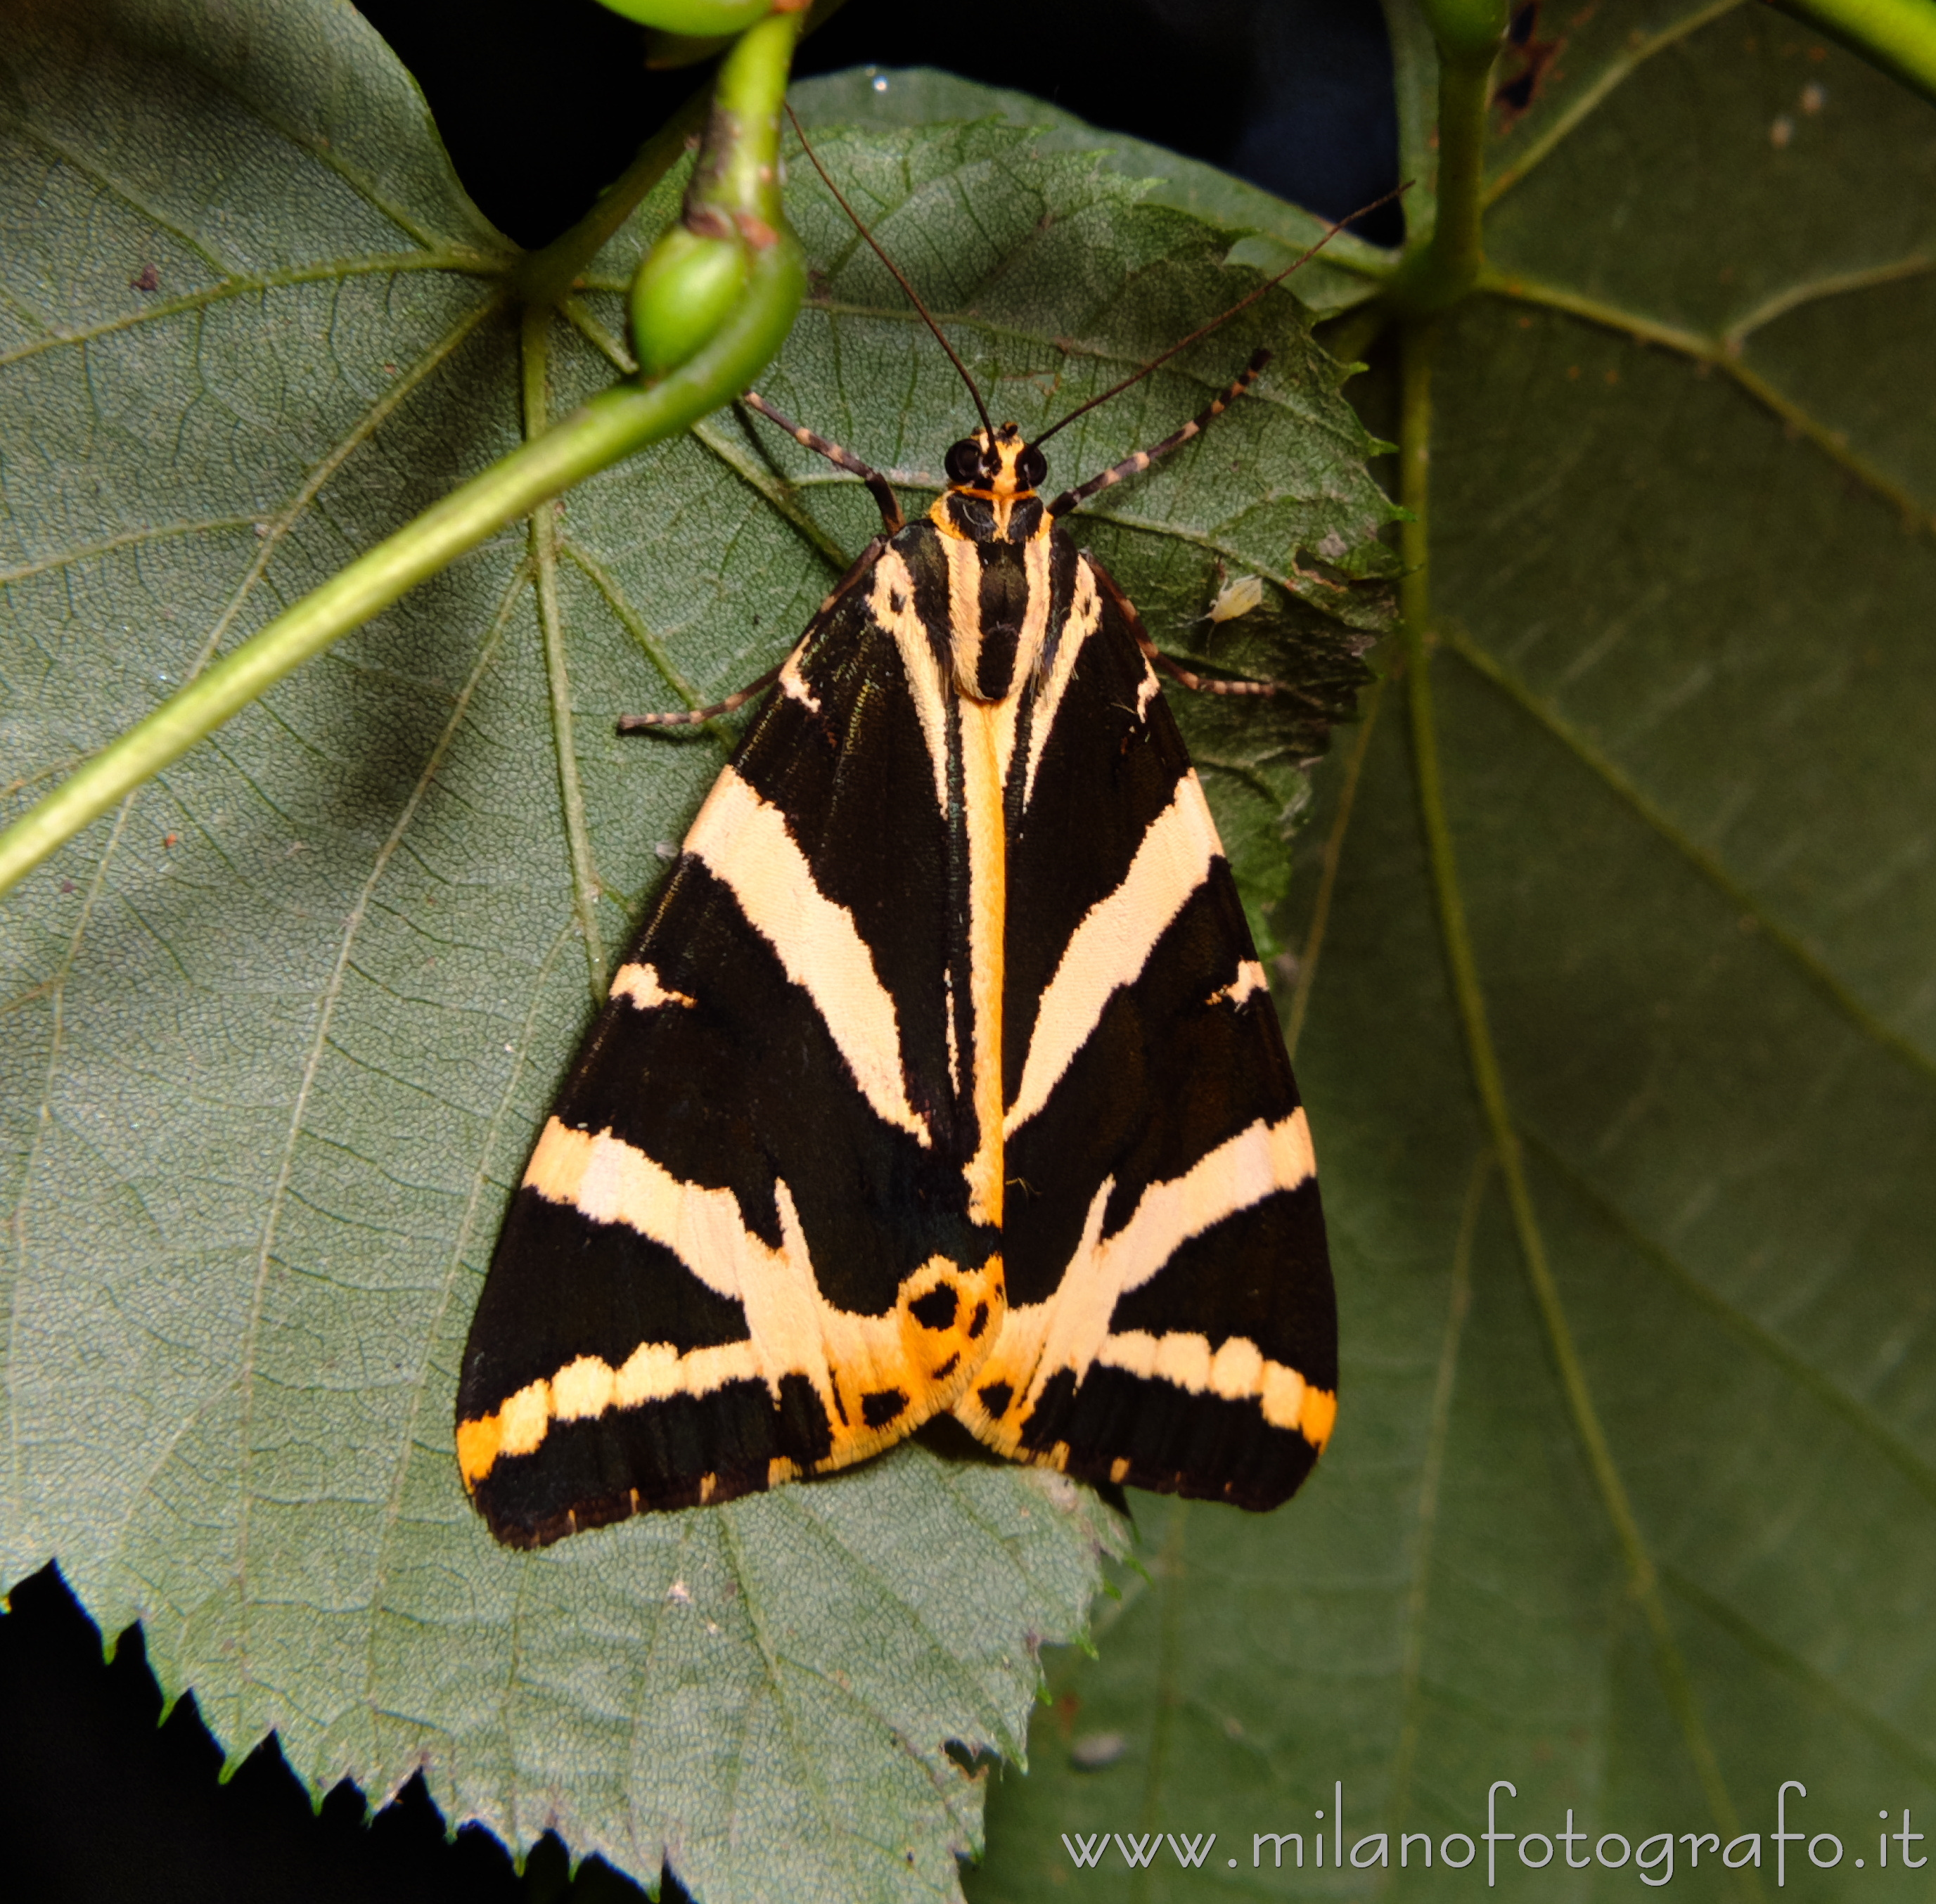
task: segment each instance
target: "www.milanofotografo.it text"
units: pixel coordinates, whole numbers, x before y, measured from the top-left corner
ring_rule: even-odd
[[[1642,1883],[1656,1887],[1668,1884],[1677,1869],[1697,1870],[1704,1856],[1732,1869],[1750,1867],[1771,1869],[1777,1887],[1786,1887],[1792,1858],[1805,1857],[1817,1870],[1919,1869],[1930,1860],[1916,1851],[1925,1835],[1913,1828],[1911,1811],[1880,1809],[1874,1854],[1844,1820],[1849,1842],[1835,1830],[1808,1829],[1797,1806],[1808,1794],[1801,1781],[1784,1781],[1775,1795],[1773,1830],[1741,1832],[1725,1844],[1717,1831],[1655,1832],[1635,1838],[1616,1830],[1599,1834],[1575,1829],[1574,1810],[1565,1810],[1564,1829],[1529,1830],[1499,1803],[1519,1797],[1514,1784],[1499,1779],[1487,1792],[1484,1828],[1434,1836],[1430,1833],[1375,1831],[1352,1839],[1345,1827],[1344,1788],[1336,1782],[1329,1808],[1314,1808],[1309,1827],[1251,1833],[1248,1863],[1253,1869],[1302,1869],[1308,1858],[1312,1868],[1443,1866],[1472,1872],[1490,1887],[1514,1860],[1530,1870],[1544,1869],[1559,1859],[1571,1869],[1631,1867]],[[1165,1851],[1188,1870],[1241,1864],[1239,1854],[1214,1859],[1218,1833],[1157,1832],[1063,1833],[1062,1844],[1078,1869],[1099,1869],[1112,1851],[1134,1869],[1151,1866]]]

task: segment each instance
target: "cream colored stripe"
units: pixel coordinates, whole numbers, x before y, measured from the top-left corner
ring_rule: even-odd
[[[829,1368],[862,1388],[870,1386],[876,1366],[891,1374],[900,1365],[900,1320],[895,1311],[882,1317],[849,1315],[827,1304],[820,1290],[794,1199],[784,1180],[774,1187],[782,1241],[775,1250],[746,1228],[733,1191],[700,1186],[676,1178],[646,1153],[607,1131],[594,1134],[573,1130],[554,1117],[546,1125],[523,1180],[547,1199],[574,1208],[595,1222],[624,1225],[672,1251],[693,1276],[720,1296],[740,1302],[747,1321],[750,1364],[723,1363],[765,1382],[776,1400],[781,1376],[794,1371],[807,1374],[836,1419]],[[576,1401],[588,1410],[599,1380],[594,1370],[582,1375]],[[660,1362],[649,1357],[632,1378],[646,1383]],[[557,1413],[554,1392],[546,1405]],[[653,1398],[649,1386],[637,1398]]]
[[[1050,671],[1036,694],[1032,712],[1028,761],[1023,794],[1024,808],[1032,799],[1039,763],[1082,648],[1100,624],[1100,598],[1087,558],[1078,558],[1072,601],[1060,632]]]
[[[833,1427],[837,1459],[851,1461],[915,1424],[937,1396],[946,1405],[945,1377],[910,1348],[910,1335],[945,1344],[945,1337],[917,1324],[911,1305],[942,1285],[954,1290],[960,1318],[986,1304],[997,1327],[982,1352],[998,1337],[1002,1311],[1000,1256],[970,1271],[936,1255],[903,1281],[897,1304],[883,1315],[851,1314],[827,1303],[815,1275],[797,1207],[787,1183],[776,1180],[774,1192],[782,1241],[774,1250],[746,1228],[733,1192],[685,1183],[608,1130],[594,1134],[573,1130],[554,1117],[548,1122],[524,1177],[525,1185],[597,1222],[625,1225],[673,1251],[690,1273],[719,1295],[738,1301],[746,1320],[748,1340],[682,1352],[669,1343],[643,1343],[618,1368],[588,1353],[514,1392],[492,1415],[461,1422],[456,1435],[460,1467],[467,1486],[474,1488],[501,1455],[529,1455],[543,1443],[550,1421],[583,1419],[683,1394],[702,1395],[734,1380],[761,1380],[777,1403],[783,1376],[802,1374],[813,1386]],[[891,1387],[925,1407],[899,1427],[868,1431],[860,1417],[862,1397]],[[976,1365],[973,1359],[955,1376],[957,1392]]]
[[[1094,1031],[1113,993],[1135,982],[1159,938],[1205,878],[1221,846],[1193,770],[1179,780],[1172,802],[1150,825],[1121,883],[1088,911],[1072,935],[1039,1005],[1020,1085],[1005,1126],[1009,1137],[1042,1108],[1070,1062]]]
[[[799,667],[807,645],[803,640],[788,655],[779,672],[779,683],[783,692],[817,715],[821,712],[821,703],[807,685]]]
[[[734,1192],[726,1188],[706,1189],[676,1179],[644,1153],[606,1131],[596,1135],[573,1129],[554,1117],[549,1120],[531,1159],[522,1182],[551,1201],[575,1208],[597,1222],[624,1224],[672,1251],[697,1278],[721,1298],[741,1301],[753,1266],[773,1253],[745,1228]]]
[[[1046,634],[1050,601],[1050,546],[1046,538],[1039,538],[1024,546],[1023,557],[1027,600],[1012,675],[1010,693],[1004,699],[1004,719],[999,732],[997,761],[1000,785],[1005,793],[1009,782],[1022,701],[1033,684]]]
[[[1184,1242],[1279,1189],[1292,1189],[1315,1175],[1315,1162],[1305,1114],[1301,1107],[1274,1125],[1260,1120],[1207,1154],[1181,1178],[1152,1184],[1145,1189],[1128,1225],[1101,1247],[1121,1268],[1115,1271],[1118,1295],[1136,1289],[1154,1275]]]
[[[1273,1126],[1260,1120],[1201,1158],[1183,1177],[1148,1185],[1126,1226],[1106,1241],[1100,1231],[1115,1180],[1106,1179],[1092,1201],[1081,1241],[1054,1296],[1041,1307],[1047,1311],[1039,1361],[1030,1374],[1016,1370],[1018,1386],[1025,1380],[1031,1404],[1053,1373],[1068,1367],[1080,1381],[1110,1335],[1110,1319],[1119,1298],[1154,1278],[1184,1242],[1280,1189],[1291,1189],[1315,1174],[1305,1114],[1300,1108]],[[1031,1328],[1030,1309],[1011,1310],[1001,1345],[1005,1360],[1010,1328],[1025,1341]]]
[[[1312,1387],[1299,1370],[1268,1359],[1248,1337],[1227,1338],[1213,1354],[1206,1336],[1188,1332],[1170,1332],[1160,1337],[1139,1331],[1108,1336],[1096,1356],[1096,1364],[1167,1382],[1192,1393],[1212,1392],[1227,1400],[1256,1400],[1264,1419],[1272,1427],[1299,1433],[1316,1448],[1323,1448],[1335,1422],[1337,1404],[1335,1393]]]
[[[907,1102],[897,1011],[850,913],[818,891],[809,862],[788,830],[781,810],[767,802],[729,766],[722,771],[685,842],[685,850],[703,861],[732,891],[747,920],[771,945],[788,978],[809,995],[870,1107],[882,1120],[915,1135],[924,1148],[931,1142],[929,1128]]]
[[[901,656],[904,673],[931,763],[937,806],[945,819],[948,813],[948,711],[942,669],[915,609],[913,580],[904,559],[892,548],[885,550],[877,562],[867,604],[877,624],[895,640]]]
[[[1003,1221],[1004,1186],[1002,1053],[1006,836],[1000,766],[1004,729],[1012,743],[1017,702],[995,703],[958,702],[970,881],[969,941],[972,1023],[971,1078],[979,1132],[978,1148],[965,1167],[971,1221],[997,1226]]]
[[[1159,1337],[1139,1330],[1108,1335],[1096,1355],[1096,1365],[1115,1367],[1145,1377],[1159,1379],[1194,1394],[1210,1392],[1227,1400],[1258,1400],[1266,1421],[1280,1429],[1300,1430],[1302,1425],[1307,1386],[1301,1372],[1265,1358],[1254,1343],[1243,1337],[1229,1337],[1212,1353],[1207,1336],[1193,1332],[1169,1332]]]
[[[972,698],[979,697],[979,668],[982,636],[980,603],[982,565],[980,544],[958,536],[945,535],[940,539],[948,571],[950,618],[949,641],[952,676],[957,694]]]
[[[1268,990],[1267,978],[1261,964],[1254,960],[1240,962],[1236,978],[1230,984],[1212,993],[1208,1003],[1227,1002],[1234,1008],[1242,1007],[1253,996]]]
[[[560,1420],[594,1417],[613,1407],[630,1408],[679,1395],[707,1394],[731,1382],[760,1380],[763,1375],[752,1342],[747,1340],[711,1346],[681,1352],[669,1343],[641,1343],[616,1370],[593,1355],[580,1357],[551,1379],[553,1412]]]
[[[695,1002],[690,996],[664,988],[655,968],[649,963],[628,963],[621,966],[613,978],[608,995],[612,998],[626,997],[642,1011],[669,1004],[690,1008]]]

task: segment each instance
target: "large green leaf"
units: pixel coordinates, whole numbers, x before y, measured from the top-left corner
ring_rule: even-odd
[[[864,496],[793,445],[728,413],[573,493],[563,509],[553,618],[534,580],[543,541],[508,532],[280,687],[30,878],[0,914],[0,1197],[6,1211],[0,1582],[56,1558],[105,1631],[138,1617],[165,1691],[188,1691],[234,1756],[270,1731],[314,1788],[350,1776],[380,1799],[421,1768],[443,1811],[526,1847],[548,1827],[649,1880],[664,1858],[703,1899],[947,1896],[980,1832],[983,1751],[1019,1758],[1040,1642],[1077,1634],[1115,1518],[1061,1480],[913,1446],[846,1476],[707,1512],[649,1518],[525,1556],[496,1549],[462,1498],[449,1445],[453,1375],[499,1212],[610,957],[723,754],[718,736],[620,742],[618,712],[725,693],[775,660],[869,527]],[[569,322],[521,333],[510,301],[515,258],[454,185],[414,89],[349,8],[311,0],[35,0],[0,21],[0,651],[6,800],[14,808],[283,605],[519,439],[527,386],[558,410],[618,373],[625,275],[677,200],[668,178],[596,264]],[[1369,440],[1281,292],[1057,443],[1062,472],[1083,474],[1171,428],[1267,337],[1279,355],[1262,392],[1159,476],[1116,491],[1087,530],[1172,645],[1200,650],[1220,565],[1267,578],[1267,606],[1219,631],[1217,658],[1304,684],[1263,720],[1197,722],[1205,772],[1259,907],[1284,885],[1283,840],[1325,722],[1356,691],[1358,651],[1384,621],[1385,504],[1363,469]],[[997,126],[825,138],[824,155],[939,311],[1000,409],[1035,425],[1226,305],[1255,277],[1223,261],[1228,238],[1087,158]],[[824,193],[799,184],[792,201],[818,288],[767,388],[776,401],[895,473],[920,503],[967,410],[951,371]]]
[[[1333,1868],[1333,1791],[1344,1786],[1343,1838],[1481,1832],[1494,1779],[1502,1830],[1556,1833],[1572,1809],[1590,1869],[1532,1872],[1499,1845],[1500,1896],[1632,1896],[1638,1872],[1593,1862],[1599,1834],[1762,1833],[1763,1868],[1735,1880],[1676,1842],[1674,1895],[1774,1895],[1777,1785],[1792,1778],[1789,1819],[1847,1848],[1832,1872],[1788,1846],[1786,1895],[1910,1896],[1926,1881],[1877,1859],[1878,1811],[1936,1829],[1936,849],[1934,327],[1936,119],[1928,106],[1768,9],[1621,4],[1540,21],[1559,47],[1524,116],[1493,120],[1487,250],[1498,284],[1441,324],[1431,387],[1429,540],[1436,712],[1457,884],[1558,1302],[1538,1304],[1475,1091],[1420,829],[1401,681],[1384,688],[1348,814],[1333,762],[1293,908],[1308,922],[1325,837],[1339,842],[1339,877],[1300,1048],[1339,1271],[1344,1360],[1337,1438],[1304,1498],[1268,1521],[1138,1500],[1145,1561],[1088,1659],[1059,1662],[1027,1781],[1006,1779],[991,1806],[991,1858],[969,1888],[987,1904],[1070,1884],[1097,1897],[1252,1895],[1477,1895],[1487,1869]],[[1060,1835],[1213,1831],[1208,1866],[1187,1872],[1167,1844],[1136,1878],[1115,1845],[1078,1872]],[[1277,1868],[1265,1832],[1313,1834],[1323,1808],[1326,1868]],[[1393,364],[1366,384],[1369,412],[1398,434]],[[1581,1431],[1593,1422],[1611,1458],[1597,1467]]]

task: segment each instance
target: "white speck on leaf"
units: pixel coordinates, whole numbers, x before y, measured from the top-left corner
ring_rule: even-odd
[[[1120,1759],[1127,1749],[1127,1741],[1121,1732],[1109,1731],[1084,1735],[1072,1742],[1069,1754],[1071,1761],[1078,1769],[1087,1770],[1102,1770]]]

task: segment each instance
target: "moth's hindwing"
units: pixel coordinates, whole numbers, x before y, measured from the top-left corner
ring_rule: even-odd
[[[1336,1407],[1336,1310],[1310,1140],[1271,998],[1200,787],[1148,662],[1086,558],[1021,723],[1025,738],[1008,772],[1003,1027],[1007,1313],[1000,1337],[954,1411],[981,1439],[1003,1453],[1087,1476],[1269,1509],[1296,1489],[1327,1439]]]
[[[997,1123],[998,1053],[975,1044],[974,846],[948,765],[960,761],[958,727],[898,544],[809,631],[703,808],[539,1140],[508,1216],[473,1324],[459,1383],[458,1446],[464,1480],[499,1538],[527,1546],[639,1511],[713,1501],[863,1458],[954,1404],[997,1336],[1004,1303]]]

